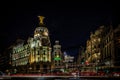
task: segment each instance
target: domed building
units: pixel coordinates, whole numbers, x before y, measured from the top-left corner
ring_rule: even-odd
[[[42,16],[38,16],[40,22],[39,23],[39,27],[36,28],[34,32],[34,36],[29,38],[28,37],[27,43],[24,43],[23,41],[20,43],[14,46],[12,51],[13,51],[11,55],[12,68],[14,73],[44,73],[42,72],[46,73],[50,71],[51,69],[51,45],[49,37],[49,33],[48,30],[43,22],[44,17]]]

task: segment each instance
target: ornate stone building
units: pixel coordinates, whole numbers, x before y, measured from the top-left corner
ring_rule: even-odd
[[[12,65],[11,63],[12,67],[13,72],[12,70],[13,73],[20,72],[25,72],[26,70],[25,66],[26,67],[25,65],[27,65],[29,61],[29,56],[30,54],[28,50],[29,48],[28,44],[23,44],[26,42],[24,40],[18,39],[14,45],[12,49],[11,58]]]
[[[119,26],[114,29],[112,25],[108,26],[110,27],[104,27],[104,32],[102,34],[101,51],[102,52],[101,57],[101,63],[103,63],[102,68],[103,69],[110,72],[115,70],[119,70],[120,72],[120,58],[119,54],[120,50],[120,26]]]
[[[88,40],[87,41],[85,55],[85,62],[84,62],[87,67],[88,65],[90,69],[88,69],[86,70],[92,71],[96,71],[96,69],[100,61],[101,50],[100,46],[101,40],[101,35],[103,30],[103,26],[102,26],[95,31],[95,32],[90,34],[90,39]]]
[[[91,71],[95,71],[102,70],[108,72],[110,72],[116,70],[120,70],[120,64],[119,66],[120,60],[120,55],[119,57],[120,47],[120,26],[119,26],[115,28],[114,29],[112,25],[108,26],[99,26],[101,27],[94,32],[96,33],[92,33],[90,34],[90,38],[91,39],[87,40],[86,49],[84,56],[85,59],[84,64],[84,66],[82,66],[88,68],[86,67],[90,68],[85,70]],[[88,65],[85,64],[86,62]]]
[[[18,40],[17,42],[18,43],[14,45],[13,48],[11,56],[12,64],[13,67],[12,68],[14,73],[35,73],[39,72],[44,73],[42,72],[46,73],[50,71],[51,69],[51,45],[49,37],[49,33],[48,30],[43,22],[44,17],[42,16],[38,16],[40,21],[39,23],[39,27],[36,28],[34,32],[34,37],[29,37],[26,43],[24,43],[26,42],[22,40]]]

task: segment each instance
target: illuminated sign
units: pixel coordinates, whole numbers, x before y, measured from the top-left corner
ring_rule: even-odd
[[[58,56],[60,55],[58,55],[53,59],[57,61],[60,60],[62,59]]]

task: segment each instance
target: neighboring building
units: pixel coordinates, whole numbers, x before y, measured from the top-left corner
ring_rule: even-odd
[[[74,63],[74,56],[67,55],[66,51],[65,53],[64,51],[64,59],[63,63],[64,61],[65,70],[70,71],[70,72],[75,69],[76,69],[76,63]]]
[[[81,65],[83,61],[82,60],[83,56],[85,52],[83,47],[82,46],[79,48],[79,52],[77,58],[77,64],[80,65]]]
[[[57,69],[61,68],[62,65],[63,67],[63,55],[61,49],[61,44],[60,46],[59,41],[55,41],[55,45],[53,47],[53,51],[52,58],[53,68],[59,68]]]
[[[109,69],[112,61],[113,63],[114,61],[114,53],[115,55],[114,50],[114,40],[113,37],[114,37],[113,33],[114,35],[113,30],[112,26],[107,27],[109,26],[104,26],[104,29],[102,34],[101,43],[101,54],[102,52],[101,57],[101,62],[100,60],[101,64],[101,69],[106,70],[104,69]]]
[[[12,46],[11,46],[5,49],[5,51],[1,54],[0,55],[0,71],[1,71],[6,74],[9,74],[11,70],[12,66],[11,65],[11,57],[10,59],[11,55],[10,52],[12,52]]]
[[[86,50],[84,56],[85,61],[84,62],[84,66],[82,66],[88,68],[83,70],[88,71],[86,70],[90,71],[88,70],[93,71],[103,70],[107,72],[108,72],[112,71],[116,69],[116,70],[120,70],[119,63],[120,65],[120,58],[119,54],[120,48],[120,26],[116,27],[118,28],[113,29],[112,25],[108,26],[100,26],[100,28],[96,30],[94,34],[92,33],[91,32],[90,38],[91,39],[87,40]],[[88,69],[89,68],[91,69]]]
[[[118,70],[119,69],[120,71],[120,66],[119,68],[120,64],[120,56],[119,54],[120,50],[120,46],[119,48],[120,44],[120,26],[119,26],[115,29],[114,30],[112,26],[109,27],[104,27],[104,32],[102,34],[102,40],[101,47],[102,45],[101,50],[102,50],[101,53],[102,51],[101,58],[101,62],[103,63],[102,68],[103,69],[109,72],[114,70],[117,69]]]
[[[7,55],[5,52],[4,54],[0,54],[0,71],[2,71],[4,73],[9,72],[7,71],[11,68],[10,65],[9,60],[10,62],[10,55]]]
[[[102,26],[95,31],[95,32],[90,34],[90,39],[88,40],[87,41],[85,55],[85,60],[84,64],[90,68],[88,69],[86,70],[92,71],[96,71],[96,67],[97,67],[100,61],[101,50],[100,46],[101,40],[101,36],[103,28],[103,26]]]
[[[114,62],[115,67],[117,67],[120,66],[120,25],[118,25],[118,26],[114,31],[114,45],[115,49],[114,47],[115,55],[115,64]],[[119,70],[120,72],[120,69]],[[120,67],[119,67],[119,68],[120,68]]]
[[[85,61],[87,58],[85,57],[87,57],[85,53],[85,50],[83,46],[82,45],[79,49],[79,51],[77,59],[78,70],[81,71],[86,71],[84,69],[85,65]]]
[[[12,62],[11,60],[12,64],[10,64],[14,67],[12,67],[13,71],[12,72],[16,73],[16,69],[17,71],[18,72],[25,72],[27,68],[26,67],[25,65],[27,65],[29,61],[29,56],[30,54],[28,48],[29,48],[27,43],[26,45],[25,42],[26,41],[19,39],[18,38],[15,44],[14,44],[11,56],[12,60],[11,58]]]
[[[32,38],[28,38],[27,42],[24,41],[19,39],[18,41],[17,39],[17,43],[18,44],[14,45],[12,55],[11,53],[12,58],[11,56],[12,60],[12,64],[13,68],[12,68],[14,73],[34,73],[39,72],[43,73],[44,71],[44,73],[48,72],[51,68],[51,44],[50,42],[48,29],[46,27],[43,23],[43,21],[44,17],[42,16],[38,16],[40,20],[40,24],[39,22],[40,27],[37,27],[34,32],[34,37]]]

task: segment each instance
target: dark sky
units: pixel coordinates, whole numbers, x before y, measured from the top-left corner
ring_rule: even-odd
[[[28,37],[33,35],[35,29],[38,25],[38,21],[39,22],[37,17],[38,15],[42,15],[46,17],[44,21],[44,22],[49,30],[51,42],[53,46],[55,40],[59,40],[63,50],[68,49],[66,50],[71,49],[75,50],[76,49],[80,46],[82,45],[85,46],[86,44],[86,40],[89,39],[90,32],[95,30],[100,26],[105,24],[109,25],[111,22],[117,24],[119,23],[118,13],[119,9],[117,4],[116,6],[116,3],[106,1],[106,2],[101,1],[91,2],[93,1],[85,2],[74,2],[70,1],[68,2],[52,1],[42,2],[44,1],[33,2],[29,0],[28,2],[17,1],[13,3],[14,2],[8,1],[10,2],[3,2],[1,6],[1,21],[2,21],[0,25],[0,50],[1,52],[10,45],[18,38],[21,38],[27,40]]]

